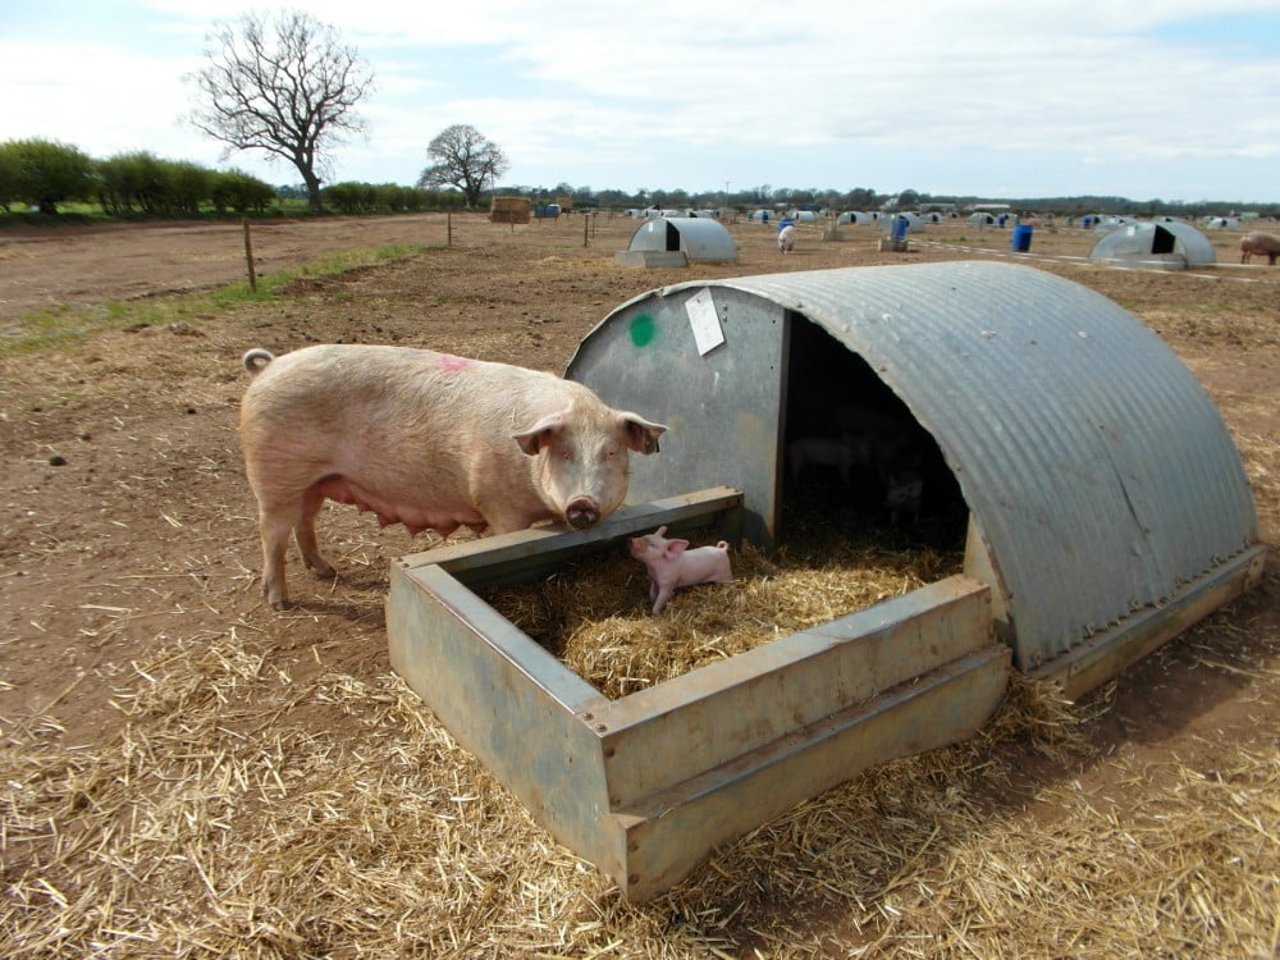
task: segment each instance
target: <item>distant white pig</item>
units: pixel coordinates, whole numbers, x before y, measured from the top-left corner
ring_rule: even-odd
[[[729,543],[720,540],[716,545],[689,549],[689,541],[684,539],[666,539],[663,535],[668,527],[662,526],[654,533],[628,539],[628,544],[631,555],[642,562],[648,570],[650,578],[649,598],[653,603],[652,614],[656,616],[663,610],[675,590],[682,587],[713,582],[728,582],[732,580],[731,564],[728,553]]]
[[[543,372],[423,350],[384,346],[322,345],[301,349],[277,358],[262,348],[248,351],[242,361],[254,378],[243,398],[239,428],[249,482],[257,500],[264,557],[263,589],[273,608],[286,607],[285,550],[292,530],[306,565],[323,577],[334,573],[318,551],[313,521],[326,498],[374,512],[383,526],[402,522],[412,535],[429,528],[447,537],[460,526],[504,534],[550,518],[580,530],[594,525],[622,504],[628,488],[628,451],[655,454],[665,426],[607,406],[585,386]]]
[[[794,251],[797,235],[797,231],[796,227],[792,225],[784,226],[778,233],[777,238],[777,243],[779,251],[785,254]]]

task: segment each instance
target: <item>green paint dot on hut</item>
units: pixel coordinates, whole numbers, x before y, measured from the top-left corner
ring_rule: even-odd
[[[656,331],[656,326],[652,317],[645,312],[634,317],[630,325],[630,336],[634,345],[640,347],[647,346],[654,338]]]

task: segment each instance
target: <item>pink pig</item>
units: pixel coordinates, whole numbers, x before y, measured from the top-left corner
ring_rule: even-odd
[[[631,555],[646,565],[650,575],[650,600],[655,601],[651,613],[656,616],[663,610],[675,589],[703,583],[732,581],[732,572],[728,554],[729,544],[720,540],[716,545],[689,549],[689,540],[663,538],[667,526],[662,526],[654,533],[628,539],[628,544]]]
[[[324,577],[334,574],[318,547],[314,522],[326,499],[374,512],[383,526],[402,522],[412,535],[429,528],[446,538],[461,526],[507,534],[550,519],[581,531],[600,522],[624,502],[628,487],[629,453],[654,454],[665,426],[610,407],[584,385],[535,370],[416,349],[386,346],[326,344],[299,349],[276,358],[264,349],[248,350],[242,361],[253,378],[241,402],[240,431],[247,477],[258,504],[263,556],[263,588],[272,607],[283,609],[288,603],[285,575],[286,549],[292,534],[307,565]]]

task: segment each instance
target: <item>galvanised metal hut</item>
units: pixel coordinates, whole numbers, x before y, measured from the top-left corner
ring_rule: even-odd
[[[714,219],[687,217],[652,218],[639,225],[632,235],[627,250],[616,255],[614,260],[623,265],[656,265],[655,261],[667,256],[673,256],[686,262],[731,262],[737,259],[737,247],[727,228]]]
[[[1094,262],[1152,266],[1169,269],[1208,265],[1215,263],[1216,255],[1211,241],[1195,227],[1185,222],[1170,221],[1158,223],[1146,222],[1129,224],[1113,230],[1100,238],[1089,254],[1089,259]]]
[[[1218,412],[1196,379],[1159,337],[1118,305],[1084,286],[1031,267],[993,262],[952,262],[788,273],[686,283],[652,291],[617,307],[584,339],[565,374],[594,388],[608,402],[645,410],[669,425],[660,457],[635,458],[631,499],[652,500],[723,483],[744,491],[746,537],[766,546],[785,538],[786,447],[800,435],[836,439],[864,426],[925,434],[933,466],[917,464],[926,490],[967,510],[966,574],[990,584],[997,633],[1013,648],[1014,663],[1023,672],[1062,678],[1073,693],[1096,685],[1259,579],[1263,556],[1256,513],[1241,460]]]
[[[1191,374],[1159,339],[1117,305],[1084,287],[1030,267],[990,262],[957,262],[781,274],[689,283],[655,290],[618,307],[583,341],[567,372],[615,404],[667,422],[660,456],[632,458],[631,501],[589,532],[541,526],[434,549],[393,563],[386,615],[391,662],[463,746],[481,759],[559,840],[612,877],[626,898],[644,901],[675,884],[716,847],[866,768],[971,736],[993,714],[1006,691],[1011,659],[1024,673],[1061,678],[1069,696],[1095,685],[1260,579],[1265,553],[1241,462],[1217,412]],[[768,545],[786,537],[798,498],[834,519],[848,499],[879,504],[881,478],[891,494],[919,489],[920,525],[957,513],[965,547],[965,571],[611,700],[471,592],[489,585],[555,576],[568,563],[619,548],[624,538],[670,524],[673,535],[714,526],[718,538]],[[799,449],[874,451],[875,464],[829,483],[794,467]]]

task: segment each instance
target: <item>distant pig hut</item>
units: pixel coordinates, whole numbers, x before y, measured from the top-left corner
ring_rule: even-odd
[[[675,218],[652,218],[639,225],[633,233],[627,250],[615,254],[615,263],[621,266],[657,267],[662,266],[684,266],[692,262],[722,263],[736,261],[738,254],[737,247],[726,227],[715,219],[692,217]]]
[[[1176,269],[1210,265],[1217,261],[1212,243],[1192,225],[1182,222],[1168,222],[1158,223],[1142,222],[1118,226],[1101,237],[1090,252],[1089,259],[1096,263]]]

